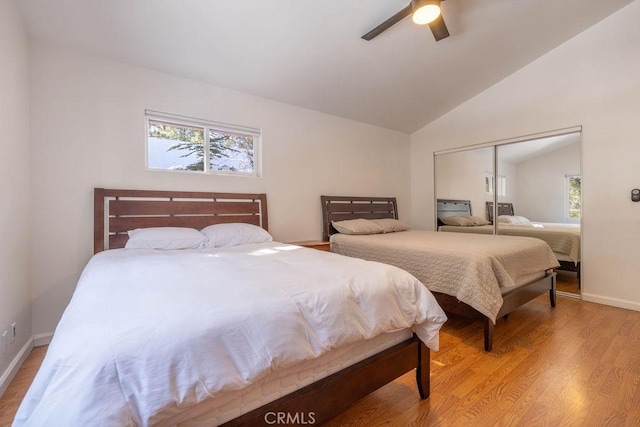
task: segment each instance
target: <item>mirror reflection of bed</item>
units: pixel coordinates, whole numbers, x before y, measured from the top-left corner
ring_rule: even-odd
[[[435,188],[437,229],[441,231],[455,231],[492,234],[523,235],[553,241],[555,232],[559,236],[566,232],[564,247],[552,247],[562,265],[558,272],[558,292],[567,296],[580,297],[581,269],[580,254],[581,152],[581,133],[579,127],[553,135],[508,143],[436,153],[435,158]],[[460,224],[450,219],[446,225],[442,218],[470,216],[473,223]],[[494,227],[493,202],[497,202],[498,220]],[[572,239],[574,247],[571,251],[567,242]],[[542,237],[534,233],[552,235]]]
[[[503,202],[498,204],[498,220],[497,227],[500,235],[523,236],[544,240],[554,252],[561,266],[556,271],[563,271],[558,275],[562,292],[579,293],[580,285],[580,224],[535,222],[516,214],[512,203]],[[438,230],[445,232],[488,234],[494,234],[494,214],[493,202],[486,202],[487,219],[472,215],[473,211],[470,200],[437,199]]]

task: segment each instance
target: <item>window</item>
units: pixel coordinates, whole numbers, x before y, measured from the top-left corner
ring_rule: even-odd
[[[255,129],[154,112],[146,111],[147,137],[147,168],[156,170],[187,171],[205,173],[228,174],[244,176],[258,176],[259,167],[258,163],[259,157],[260,130]]]
[[[485,192],[489,194],[493,194],[494,181],[493,176],[492,174],[486,173],[485,176],[484,187],[485,185]]]
[[[578,174],[567,174],[565,180],[566,217],[568,219],[579,219],[581,215],[581,176]]]
[[[497,186],[497,190],[498,196],[502,197],[506,196],[506,177],[502,175],[498,175]],[[490,173],[485,173],[485,191],[489,194],[493,194],[494,184],[494,176]]]

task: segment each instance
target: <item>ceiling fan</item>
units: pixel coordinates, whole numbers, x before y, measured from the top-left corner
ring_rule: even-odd
[[[428,24],[434,36],[436,41],[449,37],[449,33],[441,13],[441,0],[412,0],[409,5],[361,37],[368,41],[374,38],[406,17],[412,15],[413,22],[420,25]]]

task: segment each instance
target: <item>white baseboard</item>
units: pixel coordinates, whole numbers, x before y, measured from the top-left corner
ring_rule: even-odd
[[[12,361],[0,378],[0,397],[2,396],[26,359],[34,346],[34,337],[31,337],[25,344],[19,352]]]
[[[603,297],[603,296],[585,293],[584,292],[580,295],[582,296],[582,300],[590,302],[602,304],[636,311],[640,311],[640,303],[630,302],[630,301],[607,297]]]
[[[33,336],[34,345],[32,346],[37,347],[47,345],[50,343],[53,336],[53,333],[47,333],[43,334],[40,334]]]

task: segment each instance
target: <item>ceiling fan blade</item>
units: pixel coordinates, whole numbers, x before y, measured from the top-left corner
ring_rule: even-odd
[[[400,21],[411,14],[412,10],[411,3],[409,5],[367,33],[360,38],[362,38],[368,41],[374,38],[384,31],[386,30]]]
[[[449,37],[449,33],[443,18],[441,14],[437,19],[428,24],[434,36],[436,41]]]

